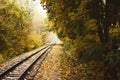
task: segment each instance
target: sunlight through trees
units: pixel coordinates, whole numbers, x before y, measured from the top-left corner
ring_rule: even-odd
[[[0,62],[4,61],[16,56],[25,52],[41,46],[45,44],[44,39],[46,35],[47,28],[44,27],[47,26],[43,24],[45,24],[45,21],[38,12],[34,12],[35,8],[35,6],[27,0],[0,0],[0,46]],[[38,18],[36,17],[35,16],[36,20],[37,23],[34,23],[33,20],[35,13],[39,16],[39,17],[41,19],[37,20]],[[36,27],[36,24],[40,24],[38,25]],[[32,5],[32,9],[31,7]]]

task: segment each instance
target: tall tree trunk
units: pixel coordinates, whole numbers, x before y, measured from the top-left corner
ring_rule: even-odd
[[[104,23],[103,21],[104,34],[104,39],[105,39],[104,43],[105,41],[104,45],[105,49],[105,53],[104,53],[106,57],[108,55],[109,51],[109,45],[108,47],[109,41],[109,25],[110,27],[109,22],[109,17],[110,17],[108,13],[109,13],[109,4],[110,0],[106,0],[105,8],[104,9],[105,14],[104,17],[104,21],[103,19]],[[109,68],[109,64],[108,66],[109,61],[107,60],[105,60],[104,63],[104,69],[105,67],[104,76],[104,80],[110,80],[108,73],[109,75],[109,69],[106,68]]]

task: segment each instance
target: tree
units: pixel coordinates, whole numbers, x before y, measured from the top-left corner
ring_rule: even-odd
[[[20,54],[21,53],[25,52],[27,47],[26,43],[27,45],[29,41],[27,41],[28,39],[28,34],[30,33],[31,27],[31,15],[29,15],[29,14],[25,9],[21,9],[17,2],[15,0],[11,1],[12,0],[8,1],[10,0],[1,0],[0,3],[0,45],[3,45],[0,48],[0,52],[4,58],[4,59],[8,59]]]
[[[104,80],[110,80],[114,79],[118,80],[117,75],[118,71],[115,70],[120,68],[118,66],[119,64],[117,63],[120,63],[118,58],[114,59],[113,58],[113,56],[117,56],[119,52],[117,51],[120,38],[119,37],[119,33],[115,33],[114,32],[114,30],[117,30],[117,32],[119,32],[118,27],[116,27],[117,24],[115,23],[119,22],[120,19],[119,18],[120,2],[117,0],[104,0],[106,1],[100,0],[74,0],[76,1],[70,0],[41,0],[41,2],[44,6],[45,3],[47,9],[50,22],[52,25],[50,26],[52,30],[56,32],[59,38],[66,44],[67,44],[67,48],[73,50],[75,55],[77,52],[78,54],[76,55],[80,58],[83,57],[85,61],[88,59],[88,64],[90,61],[94,61],[97,65],[97,61],[104,63],[104,73],[105,71],[104,78],[105,76]],[[114,60],[116,61],[116,63],[113,68],[109,65],[112,65],[111,60]],[[113,35],[113,34],[117,34],[117,36]],[[112,56],[112,57],[110,60],[110,56]]]
[[[106,56],[109,55],[110,51],[113,49],[117,50],[119,46],[113,42],[115,41],[111,40],[114,38],[112,36],[111,38],[110,31],[111,27],[114,27],[115,28],[116,23],[119,22],[119,12],[120,2],[117,0],[106,0],[104,4],[103,0],[97,0],[95,1],[91,0],[91,1],[87,3],[87,8],[89,11],[89,16],[92,18],[97,20],[98,30],[97,29],[99,36],[100,40],[103,45],[105,48],[105,54]],[[112,68],[106,71],[105,72],[105,76],[106,76],[104,80],[110,80],[110,76],[109,78],[108,75],[112,76],[111,79],[113,79],[118,80],[116,74],[117,76],[117,73],[115,69],[115,66],[113,70]],[[109,65],[109,60],[107,61],[105,61],[104,65],[105,67],[109,67],[108,63]],[[112,46],[112,49],[109,47]],[[118,35],[116,38],[117,40]],[[117,68],[117,65],[116,66]]]

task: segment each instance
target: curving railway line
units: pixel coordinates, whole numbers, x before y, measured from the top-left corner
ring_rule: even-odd
[[[5,69],[0,72],[0,80],[33,80],[34,77],[37,73],[37,71],[39,67],[37,66],[40,66],[42,62],[45,58],[49,52],[55,44],[51,44],[49,45],[48,45],[35,52],[28,56],[16,63],[10,66],[9,66]]]

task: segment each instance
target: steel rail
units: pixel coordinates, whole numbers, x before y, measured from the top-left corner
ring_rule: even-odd
[[[50,47],[51,46],[53,45],[49,45],[47,46],[46,46],[39,50],[35,52],[29,56],[25,58],[14,64],[7,69],[6,69],[0,73],[0,79],[1,79],[7,74],[13,70],[14,70],[14,68],[18,66],[27,60],[31,57],[35,55],[41,51],[45,49]]]
[[[53,46],[50,47],[46,50],[33,62],[23,73],[18,80],[24,80],[24,79],[26,75],[26,74],[35,63],[44,55],[45,55],[43,60],[42,61],[44,60],[47,55],[49,51],[52,47]]]

